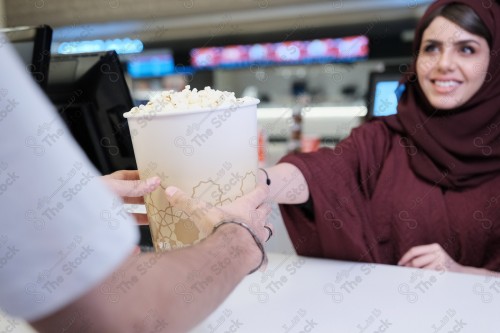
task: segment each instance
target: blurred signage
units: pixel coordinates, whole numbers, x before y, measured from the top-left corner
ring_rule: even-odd
[[[135,39],[124,38],[124,39],[97,40],[62,42],[54,45],[53,49],[57,50],[56,52],[60,54],[70,54],[94,52],[98,52],[114,50],[119,54],[123,54],[138,53],[142,52],[144,47],[142,41]]]
[[[332,62],[351,62],[367,58],[369,51],[368,38],[364,35],[331,39],[319,39],[307,41],[290,41],[275,43],[269,43],[245,45],[235,45],[219,47],[214,47],[196,48],[191,51],[191,65],[195,68],[223,68],[242,67],[256,65],[289,64],[323,63]]]

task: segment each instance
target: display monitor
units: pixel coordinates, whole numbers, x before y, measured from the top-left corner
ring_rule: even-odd
[[[367,101],[368,111],[368,118],[393,115],[397,113],[397,106],[398,100],[396,92],[400,82],[402,75],[398,70],[389,70],[384,72],[371,72],[369,79],[369,88]]]
[[[46,93],[57,109],[73,135],[93,163],[104,175],[120,169],[137,169],[136,165],[128,124],[123,114],[131,109],[134,105],[123,71],[122,66],[115,51],[109,51],[98,53],[88,53],[52,56]]]
[[[50,26],[44,25],[39,26],[28,26],[8,28],[1,28],[0,33],[4,34],[13,46],[23,61],[27,69],[31,74],[36,82],[44,89],[47,83],[47,82],[50,59],[50,51],[52,40],[52,30]]]
[[[156,49],[154,50],[148,50],[138,54],[133,54],[121,56],[121,58],[126,63],[127,69],[127,73],[134,79],[157,77],[162,77],[166,75],[173,74],[176,70],[172,51],[168,49]]]

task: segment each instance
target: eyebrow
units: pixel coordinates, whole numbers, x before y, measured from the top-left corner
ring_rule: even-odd
[[[460,40],[454,43],[456,45],[472,43],[474,43],[480,46],[482,45],[476,40],[472,39],[467,39],[465,40]],[[431,43],[439,45],[442,45],[443,43],[442,41],[431,39],[425,39],[427,40],[422,40],[422,43]]]

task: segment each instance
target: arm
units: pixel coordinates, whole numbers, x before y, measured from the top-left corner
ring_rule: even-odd
[[[441,271],[446,271],[482,275],[498,275],[498,273],[486,269],[460,265],[452,259],[440,245],[436,243],[433,244],[417,246],[412,248],[404,254],[398,263],[398,265],[409,267],[431,269]]]
[[[235,225],[226,225],[198,245],[161,255],[147,254],[129,258],[119,270],[117,282],[111,276],[101,286],[97,286],[82,297],[62,310],[32,324],[34,328],[42,332],[60,331],[75,317],[72,327],[76,331],[92,324],[92,331],[101,332],[139,332],[152,331],[157,319],[159,325],[164,326],[164,332],[184,332],[200,321],[218,306],[245,275],[254,267],[258,265],[260,253],[246,231]],[[117,303],[113,303],[111,298],[107,299],[103,289],[116,294]],[[229,264],[219,271],[213,268],[229,260]],[[228,249],[233,247],[237,255],[231,256]],[[148,323],[148,316],[155,313]],[[143,273],[147,267],[152,267]],[[214,253],[221,253],[217,257]],[[194,280],[188,276],[194,276]]]
[[[249,271],[258,266],[261,260],[261,253],[255,242],[246,229],[232,224],[225,224],[198,245],[168,252],[154,254],[150,253],[131,257],[110,277],[99,286],[95,286],[92,290],[61,310],[45,318],[31,323],[39,332],[50,332],[59,331],[71,324],[71,330],[77,331],[91,325],[91,330],[99,332],[136,332],[153,331],[178,332],[185,331],[197,324],[219,305]],[[197,213],[200,207],[205,214],[196,223],[214,224],[222,218],[232,217],[236,220],[241,220],[251,226],[261,241],[267,238],[267,231],[263,226],[270,210],[267,205],[261,205],[267,195],[267,189],[260,185],[255,191],[236,201],[227,209],[221,210],[217,208],[201,207],[202,203],[189,199],[187,195],[179,191],[169,198],[172,203],[180,207],[191,216],[201,216]]]
[[[359,192],[365,197],[370,197],[376,186],[378,175],[391,147],[392,134],[382,122],[375,122],[353,129],[350,135],[332,149],[321,149],[316,152],[296,155],[292,154],[284,156],[279,164],[265,169],[270,180],[270,199],[279,204],[299,204],[307,202],[312,192],[302,172],[296,165],[300,162],[302,170],[312,173],[307,177],[316,185],[314,190],[324,189],[322,195],[329,193],[335,195],[339,193],[348,193],[352,196],[353,191]],[[266,177],[264,172],[259,171],[259,182],[265,185]],[[335,182],[335,187],[330,185]]]
[[[276,165],[265,169],[265,170],[270,181],[269,187],[271,200],[279,204],[298,204],[306,202],[309,197],[309,190],[308,185],[301,171],[295,166],[289,163],[280,163]],[[259,183],[264,184],[266,183],[266,175],[262,170],[259,174]]]

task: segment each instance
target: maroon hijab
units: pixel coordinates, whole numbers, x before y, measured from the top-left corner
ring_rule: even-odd
[[[438,8],[448,3],[460,3],[471,7],[481,19],[490,32],[492,37],[490,48],[490,61],[485,81],[479,91],[463,105],[454,110],[437,110],[431,106],[418,84],[415,71],[417,59],[414,59],[410,73],[403,78],[406,88],[398,104],[398,114],[384,119],[388,126],[402,135],[401,144],[415,146],[408,150],[412,168],[417,175],[443,187],[457,190],[478,185],[500,174],[500,5],[493,0],[439,0],[430,5],[416,29],[413,50],[418,54],[423,33],[422,21]]]

